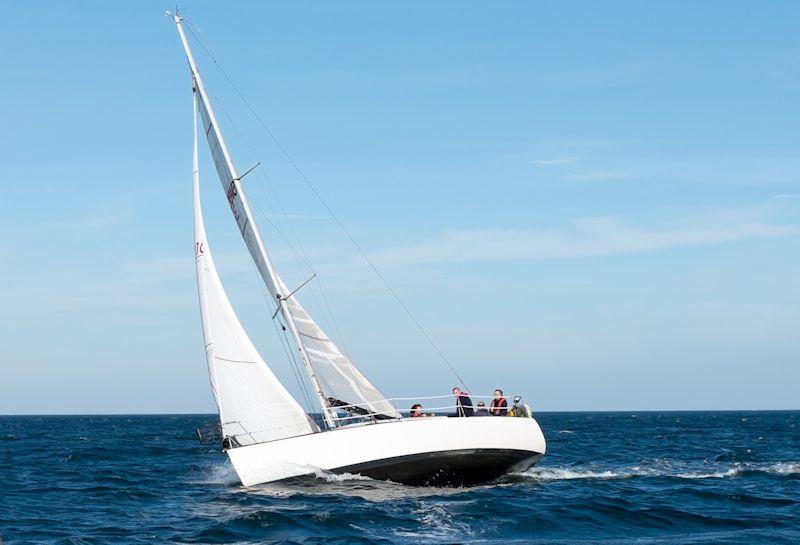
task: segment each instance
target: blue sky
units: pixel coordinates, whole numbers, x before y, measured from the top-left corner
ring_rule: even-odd
[[[498,386],[523,393],[536,410],[800,408],[800,171],[797,100],[800,89],[799,7],[796,3],[486,2],[239,3],[188,2],[184,14],[202,33],[215,57],[477,394]],[[205,367],[194,277],[191,214],[191,94],[185,60],[165,5],[153,2],[4,3],[0,19],[2,139],[0,334],[5,372],[0,385],[0,413],[210,412],[213,408]],[[198,44],[194,45],[239,169],[263,163],[245,182],[279,269],[296,285],[308,274],[279,234],[298,238],[323,283],[345,346],[355,361],[390,396],[445,394],[455,382]],[[232,301],[265,357],[291,389],[294,383],[276,340],[259,286],[204,148],[204,204],[211,245]],[[303,302],[333,329],[315,286],[309,286]]]

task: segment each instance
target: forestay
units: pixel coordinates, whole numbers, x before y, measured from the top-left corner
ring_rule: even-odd
[[[195,123],[193,186],[196,266],[201,315],[208,367],[214,398],[219,410],[223,436],[236,439],[232,446],[253,444],[311,433],[318,430],[303,410],[268,368],[251,341],[235,313],[224,290],[208,246],[200,202],[197,151],[197,132]]]

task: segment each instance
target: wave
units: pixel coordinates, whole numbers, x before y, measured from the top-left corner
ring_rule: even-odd
[[[741,474],[742,469],[738,467],[734,467],[726,470],[713,472],[696,472],[678,473],[674,475],[663,475],[666,476],[673,476],[678,478],[691,479],[698,479],[721,478],[732,477]]]
[[[692,472],[677,474],[674,476],[682,478],[692,478],[696,479],[736,477],[749,472],[756,473],[762,473],[785,476],[787,475],[800,474],[800,462],[776,462],[772,463],[737,463],[728,468],[710,472]]]
[[[234,485],[240,482],[234,468],[227,460],[198,470],[199,478],[195,478],[192,482],[203,484]],[[368,477],[357,474],[344,473],[338,474],[314,467],[298,465],[302,469],[304,474],[294,479],[304,480],[310,479],[332,483],[341,483],[351,481],[373,481]]]
[[[535,467],[514,475],[539,482],[578,480],[602,480],[627,479],[640,477],[655,478],[702,479],[720,479],[736,477],[749,472],[786,476],[800,474],[800,461],[787,461],[768,463],[735,463],[731,466],[715,467],[688,467],[680,462],[672,463],[657,459],[650,464],[606,469],[594,467],[571,466],[567,467]],[[240,482],[231,464],[224,462],[201,470],[201,477],[195,481],[204,484],[233,485]],[[320,469],[315,469],[312,475],[317,482],[337,484],[352,482],[371,482],[377,484],[387,484],[359,474],[343,473],[334,473]]]
[[[605,480],[610,479],[626,479],[634,477],[696,479],[719,479],[735,477],[748,473],[763,473],[784,476],[800,474],[800,462],[794,461],[787,461],[767,463],[736,463],[730,466],[694,468],[688,467],[680,462],[672,463],[658,460],[652,466],[642,465],[609,469],[602,469],[576,466],[564,467],[534,467],[518,475],[540,482],[584,479],[588,480],[595,479]]]
[[[450,541],[454,539],[462,540],[466,537],[473,537],[475,533],[468,524],[460,520],[443,505],[423,501],[412,512],[419,522],[419,527],[412,530],[400,530],[396,532],[398,536],[414,539],[415,542],[435,540],[440,541]]]
[[[521,473],[523,476],[532,478],[538,481],[552,481],[582,479],[606,479],[623,478],[633,476],[609,470],[601,471],[583,470],[572,468],[533,468]]]
[[[373,481],[373,479],[359,474],[343,473],[334,473],[321,469],[317,469],[314,473],[315,477],[324,481],[334,483],[338,483],[352,481]]]
[[[225,485],[231,485],[238,484],[240,481],[232,465],[227,460],[204,468],[199,471],[199,477],[190,482],[200,484]]]
[[[778,462],[773,464],[766,469],[767,472],[773,473],[781,475],[787,475],[800,474],[800,462]]]

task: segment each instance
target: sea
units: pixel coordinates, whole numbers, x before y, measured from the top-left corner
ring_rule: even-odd
[[[548,441],[548,453],[535,468],[480,486],[460,488],[413,487],[371,480],[358,475],[333,475],[322,472],[304,481],[242,488],[222,451],[196,441],[194,429],[215,419],[213,415],[107,416],[0,416],[0,538],[3,544],[236,543],[361,544],[479,543],[484,544],[542,543],[567,544],[599,543],[640,544],[800,544],[800,412],[786,412],[688,412],[536,413]]]

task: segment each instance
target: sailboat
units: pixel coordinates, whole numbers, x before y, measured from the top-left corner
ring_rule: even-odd
[[[508,472],[526,470],[546,453],[545,439],[537,422],[528,412],[517,410],[518,417],[460,418],[437,416],[411,418],[402,414],[324,332],[299,301],[297,290],[290,290],[276,271],[248,200],[243,184],[227,147],[184,30],[184,20],[178,13],[172,15],[190,67],[194,106],[193,196],[196,274],[206,357],[213,396],[219,412],[222,446],[244,487],[327,472],[355,474],[412,485],[459,485],[486,482]],[[275,305],[273,318],[278,318],[291,337],[295,355],[308,375],[322,419],[305,411],[281,383],[258,352],[231,305],[216,268],[207,237],[201,208],[198,157],[198,116],[229,206],[251,257]]]

